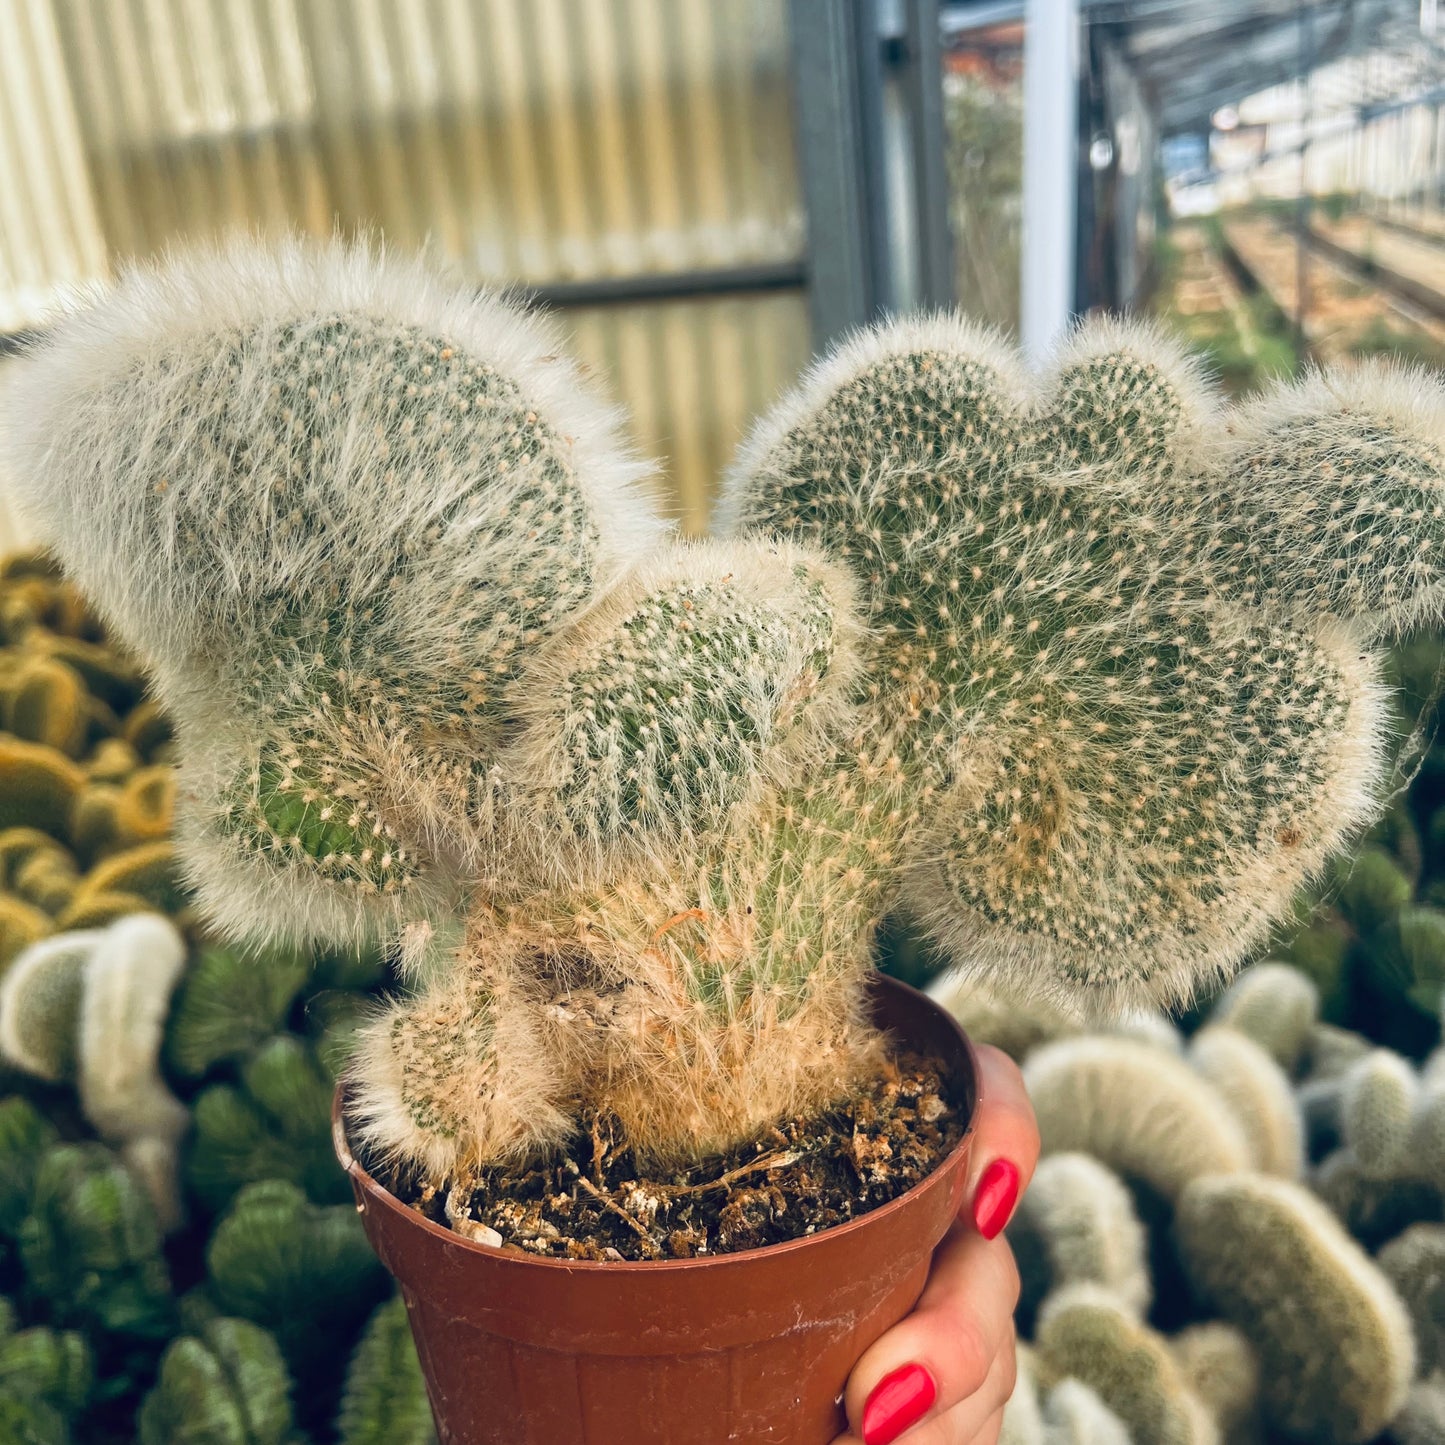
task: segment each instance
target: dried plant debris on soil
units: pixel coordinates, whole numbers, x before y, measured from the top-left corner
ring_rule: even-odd
[[[903,1052],[846,1104],[826,1115],[777,1127],[762,1139],[673,1174],[641,1177],[629,1150],[618,1145],[614,1121],[583,1111],[584,1132],[569,1152],[520,1174],[500,1169],[486,1170],[470,1185],[422,1186],[415,1180],[377,1175],[393,1192],[436,1222],[507,1250],[557,1258],[611,1261],[680,1258],[728,1253],[779,1243],[847,1222],[902,1195],[936,1168],[966,1131],[966,1115],[936,1060]]]

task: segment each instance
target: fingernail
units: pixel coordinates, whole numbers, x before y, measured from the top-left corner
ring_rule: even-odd
[[[1018,1197],[1020,1176],[1018,1168],[1009,1160],[1000,1158],[992,1162],[981,1177],[974,1203],[974,1218],[977,1229],[985,1239],[992,1240],[1001,1232],[1011,1217]]]
[[[875,1387],[868,1397],[864,1407],[862,1426],[864,1445],[888,1445],[926,1414],[936,1398],[936,1385],[930,1373],[921,1365],[910,1363],[885,1376]]]

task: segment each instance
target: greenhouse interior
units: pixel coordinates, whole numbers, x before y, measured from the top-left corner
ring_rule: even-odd
[[[0,1445],[1387,1445],[1445,1445],[1445,157],[1445,14],[1421,0],[0,0]]]

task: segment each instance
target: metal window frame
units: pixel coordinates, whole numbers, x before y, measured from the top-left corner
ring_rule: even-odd
[[[788,0],[796,139],[808,231],[806,267],[814,350],[888,312],[950,303],[954,289],[945,153],[939,0]]]

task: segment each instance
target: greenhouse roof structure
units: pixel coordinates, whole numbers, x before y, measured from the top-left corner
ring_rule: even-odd
[[[1078,0],[1080,12],[1094,30],[1109,36],[1132,67],[1155,110],[1161,135],[1206,130],[1216,109],[1349,55],[1408,44],[1423,48],[1420,0],[1217,0]],[[1024,18],[1024,0],[961,0],[943,5],[944,27],[957,31]],[[1445,30],[1428,46],[1438,67]]]

